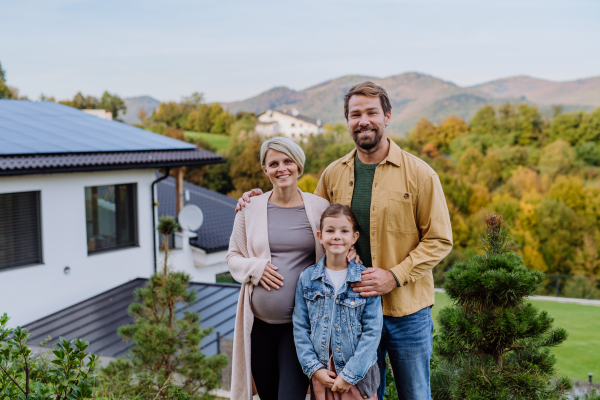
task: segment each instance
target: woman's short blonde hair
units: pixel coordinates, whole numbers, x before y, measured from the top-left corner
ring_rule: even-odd
[[[301,147],[291,139],[283,137],[274,137],[262,143],[260,154],[260,164],[264,167],[266,155],[269,149],[281,152],[285,154],[293,160],[297,165],[299,169],[299,177],[303,174],[303,170],[305,161],[305,155]]]

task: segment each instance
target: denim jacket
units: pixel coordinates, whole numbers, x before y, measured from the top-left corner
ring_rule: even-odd
[[[381,337],[383,316],[380,296],[364,298],[352,290],[349,283],[361,281],[361,272],[367,268],[351,261],[348,265],[348,272],[345,286],[335,295],[333,286],[325,274],[325,255],[318,263],[304,270],[301,274],[296,289],[293,328],[296,350],[304,373],[310,378],[318,369],[327,368],[329,357],[329,349],[331,344],[334,363],[339,375],[347,382],[354,385],[362,379],[377,360],[377,350]]]

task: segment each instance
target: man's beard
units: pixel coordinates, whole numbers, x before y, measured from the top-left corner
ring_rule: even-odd
[[[367,126],[358,128],[353,131],[352,135],[356,145],[360,148],[368,152],[372,150],[377,147],[380,143],[382,139],[383,135],[383,130],[376,126],[372,125]],[[361,131],[367,131],[371,129],[374,133],[373,137],[364,138],[360,138],[359,135]]]

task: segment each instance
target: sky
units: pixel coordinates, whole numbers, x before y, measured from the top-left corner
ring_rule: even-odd
[[[407,72],[425,73],[464,86],[472,85],[510,76],[527,75],[549,80],[564,81],[600,75],[600,1],[594,0],[361,0],[215,0],[102,0],[0,0],[0,62],[6,73],[7,83],[32,99],[38,99],[41,93],[61,99],[72,98],[78,91],[98,97],[106,90],[124,97],[148,95],[162,101],[177,100],[194,92],[203,92],[207,101],[232,101],[246,99],[278,85],[300,90],[334,78],[357,74],[382,78]]]

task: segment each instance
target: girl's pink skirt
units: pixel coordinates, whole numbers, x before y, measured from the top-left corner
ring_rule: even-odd
[[[313,376],[312,380],[312,384],[314,393],[314,400],[364,400],[358,388],[353,384],[347,393],[332,392],[331,389],[327,388],[316,379]],[[329,370],[337,373],[333,360],[333,356],[330,354],[329,361]],[[366,400],[377,400],[377,394],[375,393],[372,397]]]

